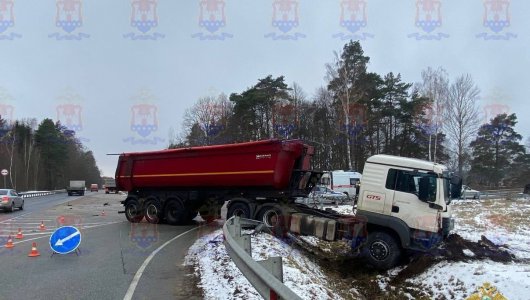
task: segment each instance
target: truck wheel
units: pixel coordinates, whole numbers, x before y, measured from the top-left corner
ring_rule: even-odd
[[[401,250],[400,246],[393,236],[385,232],[376,231],[369,234],[367,242],[363,250],[365,258],[369,261],[367,262],[378,269],[384,270],[389,269],[397,264],[400,258],[401,254]]]
[[[250,213],[250,209],[247,204],[241,202],[237,202],[232,205],[229,206],[227,213],[227,219],[231,218],[233,216],[239,216],[243,218],[251,219]]]
[[[163,216],[163,209],[161,204],[159,200],[155,199],[148,199],[144,214],[147,221],[148,222],[152,224],[159,224]]]
[[[143,218],[143,212],[139,203],[136,199],[131,199],[126,202],[125,209],[125,214],[128,221],[132,223],[139,223]]]
[[[271,229],[274,235],[278,237],[285,237],[287,232],[289,231],[289,221],[288,216],[283,213],[280,208],[269,206],[261,209],[257,216],[257,220],[263,222],[265,226]]]
[[[180,200],[174,199],[173,200],[169,200],[164,209],[165,219],[169,225],[179,225],[185,223],[187,218],[189,214],[188,212]]]
[[[68,196],[72,196],[72,193],[70,192],[68,192]]]
[[[281,211],[279,209],[272,207],[265,207],[260,211],[258,215],[257,220],[263,222],[267,227],[271,228],[276,226],[279,225],[282,217]]]

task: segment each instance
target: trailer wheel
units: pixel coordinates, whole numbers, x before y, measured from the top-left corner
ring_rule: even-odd
[[[257,220],[263,222],[267,227],[271,228],[280,225],[282,216],[282,214],[280,210],[274,207],[264,207],[258,214]]]
[[[163,216],[163,209],[161,204],[159,200],[152,198],[147,200],[147,204],[145,208],[144,214],[146,219],[148,223],[155,224],[159,224]]]
[[[367,242],[363,250],[365,258],[368,260],[368,263],[378,269],[385,270],[395,266],[398,262],[401,256],[401,248],[400,246],[393,236],[388,233],[380,231],[376,231],[369,234]]]
[[[164,211],[165,219],[169,225],[178,225],[186,223],[188,218],[189,213],[180,200],[176,199],[172,199],[174,200],[169,200],[165,207]]]
[[[143,218],[143,212],[139,203],[136,199],[131,199],[126,202],[125,207],[125,214],[128,221],[132,223],[139,223]]]
[[[243,218],[251,219],[250,213],[250,209],[247,204],[241,202],[237,202],[229,206],[227,213],[227,219],[231,218],[233,216],[239,216]]]
[[[271,206],[262,208],[257,216],[257,220],[263,222],[265,226],[266,226],[272,230],[275,236],[280,237],[285,237],[289,230],[288,226],[289,222],[288,216],[284,214],[280,208]]]

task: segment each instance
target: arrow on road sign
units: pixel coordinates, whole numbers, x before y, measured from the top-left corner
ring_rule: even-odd
[[[80,235],[80,233],[81,232],[77,231],[73,233],[66,237],[67,238],[57,240],[57,243],[56,241],[55,246],[63,246],[63,243],[77,236],[78,235]]]

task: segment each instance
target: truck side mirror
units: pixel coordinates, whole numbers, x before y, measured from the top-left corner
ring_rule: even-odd
[[[457,199],[461,198],[462,190],[462,178],[461,178],[457,176],[454,176],[451,178],[450,185],[451,199]]]

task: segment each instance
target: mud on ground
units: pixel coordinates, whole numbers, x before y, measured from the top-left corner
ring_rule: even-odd
[[[429,291],[406,280],[421,274],[437,263],[444,261],[453,262],[463,262],[487,260],[498,262],[517,262],[516,258],[509,252],[507,245],[496,245],[484,236],[479,241],[473,242],[464,239],[457,234],[451,234],[440,247],[428,253],[416,253],[403,260],[400,266],[385,272],[379,271],[363,264],[362,258],[356,258],[352,253],[347,251],[348,247],[344,242],[318,242],[318,247],[295,237],[291,237],[297,246],[305,250],[322,268],[335,284],[337,293],[346,299],[431,299],[433,295]],[[454,283],[455,290],[463,287],[456,277]]]

